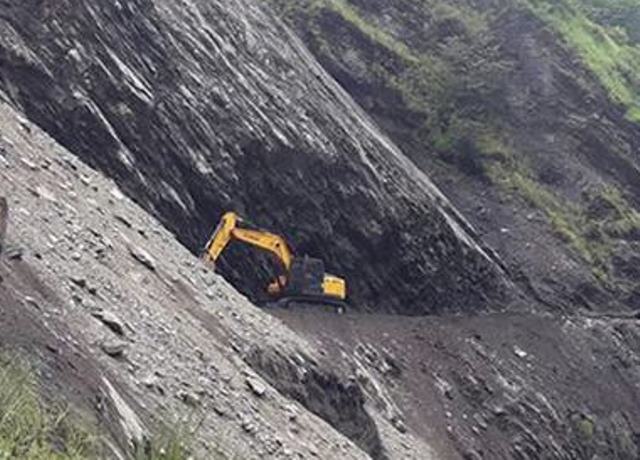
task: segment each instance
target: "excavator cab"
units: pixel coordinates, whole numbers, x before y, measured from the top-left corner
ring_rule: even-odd
[[[222,218],[205,247],[203,258],[207,261],[215,263],[230,242],[237,241],[248,244],[271,254],[282,267],[282,274],[277,276],[265,289],[270,298],[285,306],[292,302],[301,302],[331,304],[337,307],[339,311],[343,311],[346,297],[346,280],[325,272],[325,265],[323,260],[306,256],[298,258],[294,256],[289,246],[283,237],[261,229],[251,228],[236,214],[228,211]]]

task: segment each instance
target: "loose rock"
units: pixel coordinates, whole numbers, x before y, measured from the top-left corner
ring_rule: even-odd
[[[259,397],[263,397],[265,394],[267,390],[266,386],[256,379],[251,377],[247,377],[245,382],[249,388],[255,395]]]
[[[513,350],[515,355],[523,359],[527,357],[528,355],[528,353],[517,346],[514,346]]]
[[[183,402],[189,406],[194,407],[194,408],[199,406],[200,404],[200,398],[196,395],[190,392],[186,391],[180,391],[177,395],[178,399],[179,399]]]
[[[124,336],[125,332],[123,323],[118,317],[111,313],[103,310],[93,311],[92,314],[93,316],[98,319],[114,333],[120,336]]]
[[[124,342],[119,340],[112,340],[103,342],[100,346],[103,351],[108,355],[115,358],[123,357],[128,345]]]
[[[147,252],[140,248],[134,246],[130,246],[129,251],[133,258],[139,262],[151,271],[155,271],[156,265],[154,260]]]
[[[26,305],[34,308],[40,310],[41,308],[38,302],[33,298],[29,296],[25,297],[24,301]]]

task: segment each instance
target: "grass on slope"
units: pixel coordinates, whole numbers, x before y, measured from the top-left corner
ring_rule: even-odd
[[[68,409],[45,404],[38,392],[38,383],[33,371],[20,358],[0,354],[0,460],[85,460],[102,458],[100,437],[88,431],[72,418]],[[135,455],[135,460],[184,460],[189,458],[186,438],[182,430],[167,431],[168,434],[152,441],[145,449],[140,449]]]
[[[606,27],[596,23],[588,18],[588,2],[577,2],[573,0],[527,0],[533,11],[542,19],[554,28],[578,54],[587,66],[599,79],[610,95],[612,99],[627,108],[627,119],[640,123],[640,46],[630,41],[624,29],[617,27]],[[601,9],[606,2],[601,2]]]
[[[479,154],[491,159],[487,164],[487,176],[500,187],[523,199],[531,206],[543,212],[555,233],[562,239],[583,259],[590,265],[594,276],[604,282],[608,281],[611,271],[610,262],[615,246],[615,239],[627,237],[631,234],[640,234],[640,213],[633,208],[619,190],[612,186],[606,186],[586,193],[586,206],[566,201],[533,177],[529,167],[494,134],[486,133],[478,141]],[[594,215],[589,209],[589,203],[599,204],[601,211],[600,215]]]
[[[625,237],[631,233],[640,231],[640,213],[630,206],[628,202],[617,188],[609,186],[604,188],[592,196],[592,200],[599,199],[605,202],[611,210],[608,216],[600,220],[595,220],[592,223],[600,233],[612,237]]]
[[[37,383],[31,371],[16,358],[9,358],[2,356],[0,360],[0,460],[17,458],[28,460],[72,460],[88,458],[95,454],[96,443],[94,438],[82,428],[70,421],[67,411],[59,409],[46,409],[40,399],[37,389]]]
[[[138,449],[135,455],[135,460],[185,460],[194,458],[188,454],[188,434],[181,429],[177,430],[169,431],[166,434],[153,440],[143,449]],[[219,460],[223,460],[223,456],[214,457]]]
[[[456,29],[457,36],[421,49],[413,48],[386,31],[385,27],[347,0],[308,0],[305,7],[292,7],[289,0],[272,0],[282,11],[286,10],[292,18],[295,8],[305,11],[309,25],[314,29],[318,14],[323,11],[332,11],[371,42],[395,56],[404,64],[388,70],[384,63],[368,62],[370,73],[400,94],[410,109],[428,115],[428,126],[423,127],[421,134],[437,131],[435,138],[443,134],[437,126],[447,123],[451,113],[457,110],[457,100],[468,98],[476,101],[472,111],[483,105],[478,101],[490,101],[494,99],[494,93],[500,90],[498,76],[507,71],[509,65],[500,59],[499,52],[491,42],[487,17],[475,10],[462,4],[451,4],[441,0],[420,0],[421,7],[430,11],[437,24],[445,24]],[[313,38],[331,55],[330,49],[342,46],[322,44],[325,40],[321,31],[316,31]],[[435,23],[429,26],[434,29],[438,27]],[[428,136],[432,142],[435,136]]]
[[[524,172],[514,171],[507,174],[498,175],[498,181],[505,187],[514,191],[527,201],[530,205],[545,213],[554,231],[582,257],[592,268],[593,274],[598,278],[604,280],[608,271],[608,252],[605,244],[591,240],[585,233],[587,226],[587,219],[580,208],[572,204],[564,202],[559,198]]]
[[[483,175],[509,194],[519,196],[545,215],[556,234],[590,265],[595,276],[604,280],[610,270],[610,256],[615,245],[614,238],[640,228],[640,219],[618,192],[602,191],[597,193],[608,194],[619,204],[618,212],[602,221],[590,219],[583,205],[568,202],[551,188],[541,183],[521,156],[501,142],[501,106],[495,103],[502,97],[501,77],[510,71],[512,63],[506,60],[494,43],[490,24],[491,14],[472,9],[468,3],[448,0],[418,0],[419,6],[430,13],[424,15],[433,21],[429,28],[436,30],[440,26],[455,33],[442,40],[412,48],[393,36],[372,16],[348,0],[272,0],[289,20],[302,19],[323,52],[329,55],[343,51],[340,43],[328,43],[316,20],[321,11],[332,10],[373,44],[392,52],[404,65],[387,69],[378,63],[369,63],[369,71],[375,80],[399,93],[408,108],[426,116],[426,124],[415,131],[416,141],[429,143],[449,162]],[[595,10],[587,10],[585,5],[596,5],[600,15],[606,5],[616,3],[617,17],[621,15],[619,5],[633,3],[639,0],[585,0],[579,3],[573,0],[513,0],[531,10],[561,36],[600,80],[612,99],[627,107],[627,118],[640,122],[640,49],[618,28],[592,20]]]
[[[338,14],[345,20],[349,22],[372,41],[386,48],[409,63],[419,63],[419,58],[413,54],[409,47],[402,42],[397,40],[375,25],[367,21],[359,14],[357,10],[344,0],[323,0],[319,3],[325,6]]]
[[[607,27],[614,28],[619,28],[625,38],[636,44],[640,44],[640,5],[637,0],[582,0],[581,7],[592,21]]]

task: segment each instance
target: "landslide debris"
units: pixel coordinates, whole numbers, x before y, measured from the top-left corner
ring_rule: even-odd
[[[248,1],[42,2],[0,2],[0,161],[0,195],[9,198],[13,216],[0,266],[0,349],[20,349],[39,369],[45,394],[65,398],[94,424],[104,426],[115,456],[163,424],[199,419],[193,446],[196,457],[209,458],[218,453],[245,458],[541,458],[638,458],[640,360],[637,316],[613,312],[588,316],[506,315],[410,318],[369,315],[337,316],[314,312],[277,311],[282,321],[264,314],[180,245],[174,234],[196,252],[220,213],[231,208],[295,238],[298,250],[327,257],[328,269],[353,280],[353,303],[373,310],[418,314],[499,307],[510,293],[500,259],[428,180],[408,162],[310,56],[299,41],[259,3]],[[508,8],[493,23],[497,36],[477,44],[506,55],[519,64],[502,78],[502,67],[483,69],[510,97],[494,99],[511,124],[497,124],[509,136],[532,130],[519,144],[491,142],[457,122],[486,120],[485,94],[466,91],[439,115],[434,149],[423,159],[424,139],[411,137],[424,121],[424,106],[412,107],[385,86],[349,86],[353,66],[360,66],[357,83],[375,76],[352,51],[383,49],[384,63],[394,73],[408,48],[366,25],[379,19],[374,6],[386,6],[387,27],[424,18],[423,3],[403,2],[412,14],[396,18],[393,2],[357,2],[366,22],[352,10],[321,10],[320,17],[357,42],[330,40],[325,52],[346,43],[347,71],[337,74],[328,58],[322,62],[423,168],[433,175],[505,258],[511,270],[536,297],[551,306],[605,308],[611,295],[592,279],[594,265],[575,255],[584,239],[552,194],[578,201],[615,243],[614,273],[630,291],[623,301],[638,306],[632,197],[637,172],[633,155],[619,156],[612,150],[633,151],[636,131],[620,107],[614,107],[588,73],[580,71],[579,85],[565,74],[573,56],[526,11]],[[464,48],[468,24],[445,9],[434,8],[435,26],[410,43],[450,52]],[[246,292],[260,288],[265,267],[252,261],[236,264],[232,256],[224,269],[226,276]],[[487,169],[512,165],[509,148],[549,162],[536,170],[498,170],[517,193],[505,196]],[[521,215],[512,202],[526,198],[532,209]],[[78,157],[113,177],[114,183],[79,161]],[[554,237],[560,228],[570,245]],[[170,234],[142,206],[175,233]],[[600,181],[611,187],[591,190]]]
[[[429,447],[412,435],[388,430],[387,423],[362,397],[342,408],[341,389],[350,387],[349,376],[325,360],[317,348],[259,309],[198,260],[158,223],[119,191],[115,184],[84,164],[4,102],[0,104],[0,145],[6,162],[0,165],[0,196],[8,197],[12,216],[6,242],[23,250],[21,259],[0,258],[0,349],[23,352],[39,372],[45,396],[61,398],[106,430],[116,452],[126,452],[137,439],[162,431],[163,424],[182,424],[195,429],[193,447],[196,458],[209,458],[219,452],[231,458],[294,458],[323,455],[338,458],[420,458]],[[249,358],[256,350],[273,357],[274,367],[285,361],[288,369],[298,375],[315,375],[313,380],[300,379],[296,385],[307,396],[300,398],[279,388],[266,371]],[[371,436],[365,441],[347,427],[363,421]]]
[[[633,315],[611,315],[592,317],[521,314],[492,314],[475,316],[410,318],[395,316],[347,314],[339,317],[312,310],[278,311],[278,316],[292,328],[320,345],[335,363],[350,369],[381,413],[397,425],[419,433],[436,452],[439,459],[511,459],[570,458],[581,459],[604,458],[637,459],[640,454],[640,414],[637,409],[640,399],[638,380],[640,376],[640,321]]]
[[[480,309],[508,302],[512,291],[494,253],[481,245],[472,229],[423,172],[415,168],[322,68],[301,43],[263,3],[254,0],[97,2],[64,0],[54,3],[29,0],[3,3],[0,12],[0,85],[11,104],[81,159],[112,177],[126,193],[155,216],[194,252],[198,252],[223,211],[234,210],[289,237],[298,253],[322,256],[329,271],[349,279],[351,300],[358,308],[416,314],[435,311]],[[260,292],[268,266],[244,252],[240,258],[230,255],[220,269],[244,293]]]

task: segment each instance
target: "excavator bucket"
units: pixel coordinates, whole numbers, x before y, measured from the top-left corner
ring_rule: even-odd
[[[201,253],[201,257],[207,262],[213,266],[215,266],[215,262],[211,260],[209,254],[209,250],[211,247],[214,240],[218,234],[223,223],[219,223],[211,234],[207,243],[202,249]]]
[[[219,224],[217,225],[205,247],[203,253],[203,258],[206,262],[215,264],[215,263],[220,255],[232,238],[232,234],[237,224],[241,220],[235,213],[229,212],[224,214]]]

